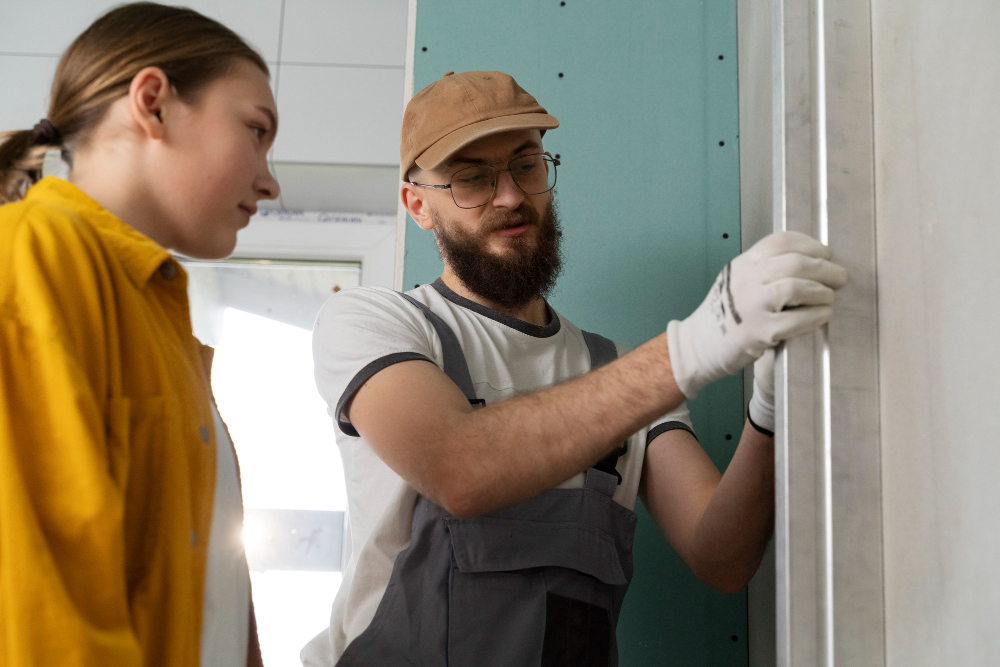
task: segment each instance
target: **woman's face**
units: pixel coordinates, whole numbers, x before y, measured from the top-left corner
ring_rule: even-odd
[[[158,172],[153,187],[162,223],[168,225],[172,248],[186,255],[201,258],[220,258],[228,255],[235,249],[237,232],[248,224],[260,199],[276,199],[280,188],[268,169],[267,156],[278,128],[276,106],[266,74],[250,62],[238,59],[228,74],[204,86],[190,103],[177,99],[164,111],[170,114],[170,122],[166,122],[164,140],[155,165]]]

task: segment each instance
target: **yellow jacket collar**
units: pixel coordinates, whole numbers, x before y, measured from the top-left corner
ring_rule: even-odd
[[[107,241],[119,257],[126,272],[137,287],[142,289],[157,270],[166,263],[177,264],[168,251],[151,239],[127,224],[108,211],[71,182],[54,176],[47,176],[31,187],[26,196],[25,201],[36,201],[67,208],[82,214]],[[183,274],[182,268],[178,265],[177,272]]]

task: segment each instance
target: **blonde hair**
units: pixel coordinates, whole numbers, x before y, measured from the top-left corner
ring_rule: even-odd
[[[52,144],[52,133],[27,130],[0,133],[0,204],[20,200],[30,186],[40,179],[45,152],[53,148],[62,149],[63,159],[72,164],[72,149],[86,142],[89,134],[102,120],[111,104],[127,94],[132,79],[142,69],[152,66],[162,69],[180,96],[192,100],[204,85],[226,74],[237,59],[249,61],[270,75],[264,59],[231,29],[190,9],[165,6],[149,2],[138,2],[115,8],[99,18],[71,44],[60,60],[53,81],[47,118],[59,135]]]

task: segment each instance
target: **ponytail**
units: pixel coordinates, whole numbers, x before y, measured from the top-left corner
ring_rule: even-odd
[[[162,69],[180,96],[190,99],[205,85],[226,74],[237,59],[247,60],[269,75],[265,60],[235,33],[221,24],[192,10],[138,1],[113,9],[98,19],[76,39],[62,57],[55,73],[47,118],[30,130],[0,133],[0,204],[17,201],[23,198],[28,188],[41,178],[45,153],[52,148],[61,149],[63,159],[72,164],[72,150],[84,144],[114,102],[127,94],[132,79],[139,71],[150,66]]]
[[[40,139],[36,132],[31,130],[0,133],[0,204],[21,200],[29,187],[41,178],[42,167],[47,147],[40,144]]]

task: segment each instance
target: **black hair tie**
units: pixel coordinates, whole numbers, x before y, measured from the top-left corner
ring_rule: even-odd
[[[46,118],[44,118],[34,126],[33,130],[40,144],[45,145],[62,145],[62,136],[58,129]]]

